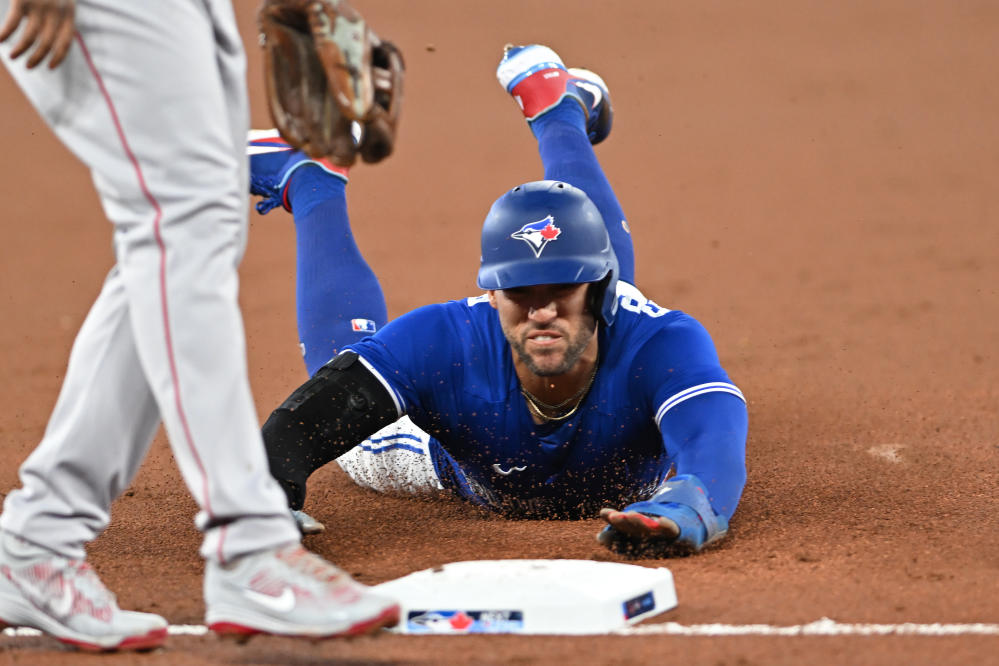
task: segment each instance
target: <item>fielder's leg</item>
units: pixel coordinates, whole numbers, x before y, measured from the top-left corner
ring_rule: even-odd
[[[156,615],[121,610],[86,561],[83,545],[107,526],[111,501],[125,489],[139,467],[159,422],[159,412],[136,355],[121,272],[113,269],[74,342],[63,386],[41,444],[20,467],[22,487],[7,494],[0,523],[0,569],[0,623],[34,627],[76,647],[89,650],[144,649],[160,646],[166,639],[167,622]],[[93,468],[94,456],[100,453],[98,442],[120,455],[120,460],[108,461],[107,477]],[[93,390],[114,376],[121,391]]]
[[[3,517],[5,526],[67,556],[78,555],[106,524],[109,503],[130,481],[149,443],[150,423],[121,408],[147,393],[154,397],[184,478],[202,510],[196,522],[206,533],[205,556],[222,559],[298,539],[281,493],[269,476],[247,378],[242,323],[237,301],[237,266],[245,244],[245,167],[242,149],[236,152],[232,136],[246,130],[246,104],[229,87],[245,75],[241,44],[233,23],[229,44],[217,47],[216,40],[225,30],[210,31],[204,2],[174,0],[133,7],[105,0],[89,0],[78,5],[76,43],[64,65],[55,71],[11,69],[58,136],[90,167],[106,213],[113,223],[117,263],[112,282],[95,305],[94,324],[82,328],[61,397],[43,442],[23,470],[27,492],[13,496],[17,510]],[[122,357],[120,362],[108,363],[102,348]],[[64,457],[70,449],[81,463],[71,466]],[[231,128],[231,108],[240,115],[239,127]],[[158,77],[128,75],[129,71],[158,72]],[[139,370],[145,378],[146,390],[136,389]],[[61,521],[82,514],[94,519]],[[50,506],[58,497],[66,506]]]
[[[15,77],[60,138],[90,167],[105,211],[113,223],[117,266],[77,340],[63,392],[41,445],[22,467],[23,489],[10,494],[2,522],[4,529],[31,541],[3,539],[0,555],[7,576],[0,580],[0,619],[35,626],[75,644],[103,649],[160,643],[166,632],[162,618],[116,611],[113,600],[78,558],[84,543],[106,526],[109,503],[131,480],[151,438],[153,404],[164,422],[183,477],[200,508],[195,524],[206,534],[201,552],[207,559],[205,597],[212,628],[223,631],[283,633],[319,637],[358,633],[393,622],[398,607],[352,582],[349,577],[301,550],[297,530],[277,483],[270,476],[247,378],[244,336],[237,298],[237,267],[246,243],[246,165],[241,142],[248,126],[244,56],[231,5],[225,0],[164,0],[154,3],[121,3],[110,0],[80,0],[77,6],[77,38],[66,62],[56,71],[12,69]],[[288,608],[252,600],[263,579],[306,591]],[[60,579],[38,581],[29,574],[43,564]],[[84,607],[102,611],[96,624]]]

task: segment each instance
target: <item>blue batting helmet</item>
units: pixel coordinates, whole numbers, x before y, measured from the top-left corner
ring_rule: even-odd
[[[543,284],[598,283],[592,290],[594,313],[610,326],[617,309],[616,286],[619,271],[617,259],[600,212],[583,191],[567,183],[547,180],[526,183],[507,192],[494,203],[484,222],[481,240],[481,260],[477,283],[480,288],[492,290]]]

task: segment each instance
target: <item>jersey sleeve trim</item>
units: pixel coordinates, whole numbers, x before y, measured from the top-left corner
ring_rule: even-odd
[[[710,392],[726,392],[736,396],[745,403],[745,399],[740,389],[733,384],[725,382],[711,382],[694,386],[679,392],[670,397],[663,402],[658,409],[656,414],[655,421],[658,428],[662,419],[667,412],[677,405],[691,398]]]
[[[401,395],[383,376],[380,372],[365,359],[361,356],[358,357],[360,361],[379,381],[386,389],[392,398],[400,418],[405,412],[405,402]]]

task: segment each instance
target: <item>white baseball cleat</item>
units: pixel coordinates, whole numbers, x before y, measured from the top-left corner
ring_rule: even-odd
[[[9,533],[0,535],[0,624],[35,628],[65,643],[84,650],[99,651],[152,649],[163,645],[167,636],[167,622],[159,615],[121,610],[115,598],[85,561],[68,559]]]
[[[356,582],[346,573],[297,544],[247,555],[225,564],[209,561],[206,565],[204,588],[206,607],[206,623],[211,630],[221,635],[246,637],[262,633],[316,639],[367,634],[397,624],[400,612],[398,602],[373,592],[368,587]]]
[[[537,44],[522,46],[507,44],[496,73],[499,83],[516,101],[526,119],[531,123],[555,108],[566,98],[573,99],[580,104],[586,117],[586,130],[591,143],[595,145],[606,139],[611,130],[613,122],[613,110],[607,85],[601,77],[590,70],[579,68],[566,68],[560,56],[548,46]]]

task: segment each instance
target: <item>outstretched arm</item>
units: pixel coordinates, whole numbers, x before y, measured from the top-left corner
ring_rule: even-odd
[[[662,554],[696,551],[724,537],[746,481],[745,454],[748,420],[745,403],[733,394],[725,392],[710,392],[687,400],[666,413],[660,423],[664,444],[674,455],[677,475],[668,481],[652,499],[631,504],[622,510],[604,509],[600,515],[609,523],[597,538],[608,547],[627,552]]]
[[[314,471],[348,451],[358,443],[399,418],[401,413],[388,388],[368,369],[355,352],[346,350],[319,370],[270,415],[262,430],[271,473],[285,491],[291,509],[299,510],[304,506],[307,479]]]
[[[711,392],[687,400],[666,413],[660,423],[664,446],[674,454],[677,475],[695,475],[701,479],[707,491],[707,498],[713,510],[727,521],[734,514],[746,480],[745,450],[748,428],[748,417],[746,405],[741,398],[727,392]]]

